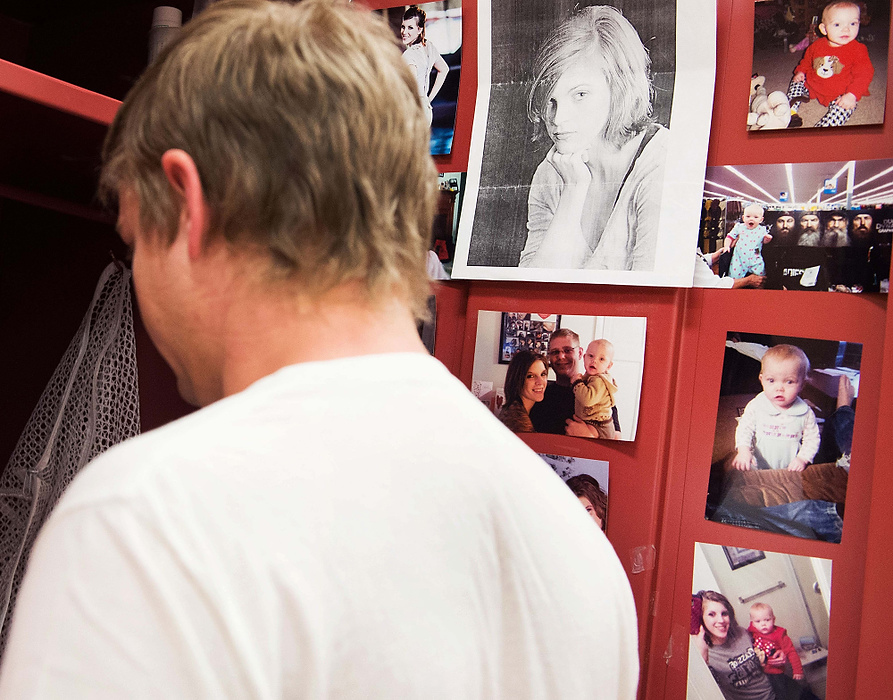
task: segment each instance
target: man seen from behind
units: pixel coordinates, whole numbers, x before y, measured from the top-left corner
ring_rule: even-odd
[[[281,698],[413,700],[635,698],[637,681],[637,625],[629,583],[611,545],[561,480],[423,349],[415,327],[428,293],[425,268],[437,176],[428,152],[429,129],[412,80],[388,27],[361,8],[328,0],[288,3],[234,0],[215,3],[190,22],[142,76],[119,109],[105,143],[102,188],[119,205],[119,234],[132,247],[135,290],[145,326],[177,378],[180,393],[202,410],[109,450],[80,473],[41,532],[20,594],[0,680],[0,696],[7,698]]]

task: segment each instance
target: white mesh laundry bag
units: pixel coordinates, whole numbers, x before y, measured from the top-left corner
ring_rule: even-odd
[[[130,293],[130,271],[113,262],[102,273],[87,313],[34,410],[0,479],[0,654],[5,649],[15,601],[31,549],[38,532],[62,494],[79,471],[95,457],[110,447],[140,432],[136,351]]]

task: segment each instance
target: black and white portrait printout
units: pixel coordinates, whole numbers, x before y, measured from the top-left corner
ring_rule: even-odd
[[[469,158],[467,191],[459,224],[454,278],[468,278],[691,287],[694,261],[690,252],[697,239],[702,186],[711,118],[715,69],[715,4],[706,0],[616,0],[609,5],[569,0],[480,0],[478,16],[478,91]]]

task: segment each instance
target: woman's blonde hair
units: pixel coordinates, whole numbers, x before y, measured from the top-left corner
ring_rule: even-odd
[[[652,87],[650,73],[650,59],[635,29],[619,10],[610,6],[591,6],[578,11],[554,30],[542,45],[534,63],[534,81],[528,97],[528,116],[535,126],[537,139],[548,138],[545,122],[549,119],[548,109],[552,91],[556,83],[568,68],[581,62],[595,59],[600,65],[609,90],[611,103],[603,138],[618,147],[625,144],[651,121],[652,105]]]
[[[271,279],[293,280],[310,294],[323,293],[345,282],[362,281],[371,300],[405,296],[418,315],[422,315],[428,290],[425,261],[433,218],[436,172],[428,152],[429,129],[416,94],[415,81],[402,60],[394,35],[380,19],[341,0],[305,0],[297,4],[259,0],[222,0],[192,19],[136,83],[113,121],[104,144],[100,192],[107,201],[115,199],[124,187],[133,191],[140,206],[140,229],[170,244],[175,237],[181,201],[161,169],[161,157],[168,149],[183,149],[195,160],[211,215],[210,233],[232,245],[265,252]]]

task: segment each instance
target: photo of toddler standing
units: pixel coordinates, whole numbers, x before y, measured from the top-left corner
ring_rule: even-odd
[[[762,254],[762,246],[772,240],[767,228],[762,223],[764,219],[764,208],[754,202],[743,209],[742,221],[737,223],[727,235],[723,248],[724,252],[733,251],[729,271],[729,276],[735,279],[742,279],[752,274],[761,276],[765,275],[765,264]]]

